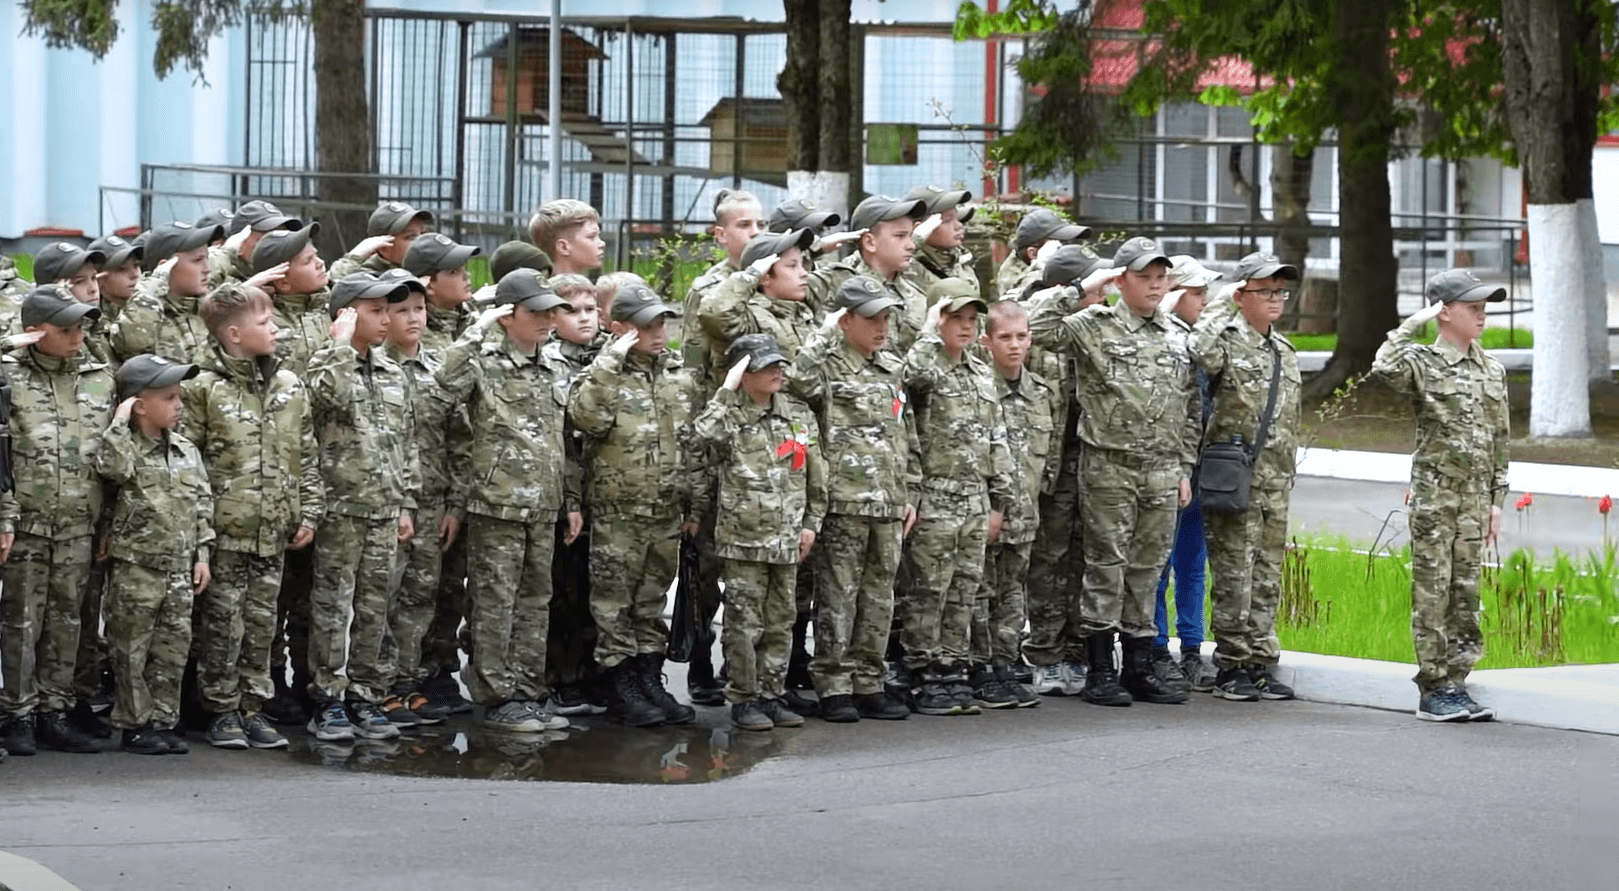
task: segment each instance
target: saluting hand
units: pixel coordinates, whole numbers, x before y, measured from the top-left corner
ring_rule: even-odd
[[[822,237],[820,242],[819,251],[825,253],[835,250],[841,245],[848,242],[857,240],[869,229],[862,229],[830,234]]]
[[[329,334],[334,341],[347,343],[353,338],[357,324],[357,312],[352,306],[341,309],[336,317],[329,327]]]
[[[722,384],[722,388],[733,392],[738,390],[743,376],[749,363],[749,359],[745,357],[736,362],[729,370],[725,379]]]
[[[378,235],[366,238],[357,244],[350,252],[352,256],[360,258],[368,258],[381,249],[393,245],[394,237],[390,235]]]
[[[831,331],[837,328],[840,321],[847,312],[847,308],[841,308],[828,314],[822,323],[822,328],[828,331]]]
[[[131,415],[133,406],[139,397],[137,396],[131,396],[119,403],[115,410],[114,419],[120,422],[127,422]]]
[[[915,227],[913,234],[916,240],[925,242],[939,227],[942,223],[942,214],[935,213],[929,216]]]
[[[1412,328],[1419,327],[1436,318],[1447,305],[1442,302],[1435,302],[1427,305],[1406,319],[1405,324]]]
[[[922,328],[922,332],[926,334],[937,334],[943,307],[943,301],[942,299],[929,306]]]
[[[1092,289],[1100,287],[1117,279],[1124,271],[1124,267],[1108,267],[1094,271],[1083,279],[1080,284],[1081,290],[1088,292]]]
[[[1059,250],[1063,243],[1055,239],[1048,239],[1041,244],[1037,251],[1035,259],[1042,261],[1047,260]]]
[[[755,260],[749,265],[749,269],[757,275],[761,277],[769,271],[779,259],[779,254],[773,253]]]
[[[242,245],[245,241],[252,230],[250,225],[245,225],[238,230],[230,235],[224,242],[224,247],[233,253],[238,253]]]
[[[1160,303],[1160,309],[1167,314],[1174,312],[1180,300],[1185,293],[1185,289],[1176,289],[1167,293]]]
[[[244,282],[244,286],[267,290],[275,283],[283,280],[290,266],[286,261],[255,274]]]
[[[622,357],[627,355],[639,341],[639,330],[631,326],[608,346],[608,350],[613,352]]]

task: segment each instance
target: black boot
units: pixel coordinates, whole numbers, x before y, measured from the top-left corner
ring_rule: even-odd
[[[284,666],[272,668],[273,696],[262,704],[260,711],[274,723],[285,725],[302,725],[309,721],[310,715],[290,688],[286,680]]]
[[[1088,636],[1086,646],[1088,665],[1085,684],[1080,697],[1095,704],[1109,706],[1129,706],[1133,701],[1131,695],[1119,684],[1117,671],[1114,664],[1114,632],[1105,632]]]
[[[1124,661],[1123,688],[1136,700],[1165,704],[1185,703],[1189,697],[1189,689],[1178,688],[1169,683],[1154,670],[1154,642],[1152,637],[1123,637]]]
[[[12,754],[18,756],[31,756],[36,754],[37,748],[35,737],[35,722],[33,714],[11,719],[0,726],[0,744]]]
[[[85,734],[98,739],[110,739],[113,733],[113,728],[107,720],[94,712],[92,705],[88,699],[79,699],[68,713],[68,720],[76,729]]]
[[[647,698],[634,659],[627,659],[610,670],[613,681],[621,719],[627,726],[638,727],[653,726],[664,722],[664,712]]]
[[[101,750],[95,739],[73,727],[68,721],[64,712],[41,712],[36,715],[36,730],[38,747],[69,753],[95,753]]]
[[[459,684],[451,671],[441,667],[434,672],[422,683],[420,691],[438,710],[446,710],[449,715],[470,713],[473,709],[473,703],[461,694]]]
[[[717,706],[725,704],[723,685],[717,682],[714,674],[711,654],[708,647],[699,640],[699,649],[692,654],[688,668],[687,687],[691,700],[694,704],[708,706]]]
[[[641,681],[646,698],[663,713],[665,724],[687,724],[696,721],[696,712],[692,707],[679,702],[665,689],[662,669],[664,660],[662,656],[654,654],[643,654],[630,661],[638,662]]]

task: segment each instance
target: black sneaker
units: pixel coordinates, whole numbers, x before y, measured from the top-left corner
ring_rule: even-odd
[[[1420,699],[1416,714],[1419,719],[1438,722],[1464,722],[1470,720],[1471,716],[1466,706],[1457,694],[1457,690],[1454,686],[1447,684],[1429,692]]]
[[[823,698],[820,702],[820,717],[824,720],[831,723],[854,723],[859,721],[861,716],[854,704],[852,694],[835,694]]]
[[[169,745],[152,725],[148,724],[136,729],[125,729],[122,734],[121,746],[124,752],[143,755],[164,755],[170,752]]]
[[[1260,692],[1248,675],[1244,667],[1239,666],[1220,670],[1216,675],[1213,693],[1216,697],[1234,701],[1251,702],[1260,700]]]
[[[971,689],[974,703],[983,708],[994,709],[1017,708],[1018,699],[1005,685],[998,673],[990,666],[981,666],[974,670],[971,679]]]
[[[257,749],[266,749],[287,748],[290,742],[279,732],[268,718],[260,712],[247,712],[243,717],[244,734],[250,747]]]
[[[7,749],[14,756],[34,756],[37,750],[34,715],[30,715],[9,719],[0,730],[0,745]]]
[[[758,705],[776,727],[794,728],[803,726],[805,722],[804,717],[789,709],[781,699],[769,698],[758,701]]]
[[[184,737],[184,732],[177,727],[157,728],[158,734],[168,746],[168,754],[189,754],[190,748]]]
[[[979,715],[983,711],[975,698],[973,688],[968,682],[966,670],[962,666],[937,664],[933,668],[936,678],[955,700],[960,710],[953,714],[970,715]]]
[[[1152,670],[1156,677],[1166,686],[1174,690],[1190,692],[1192,688],[1189,680],[1182,670],[1181,666],[1167,648],[1154,648],[1152,652]]]
[[[768,731],[773,730],[775,725],[772,720],[760,707],[758,702],[752,700],[733,704],[731,711],[731,720],[733,725],[745,731]]]
[[[930,679],[923,682],[914,695],[915,709],[920,714],[937,716],[958,715],[963,713],[961,704],[945,685],[938,681]]]
[[[35,730],[38,747],[68,753],[94,753],[101,750],[95,739],[73,727],[67,720],[64,712],[40,712],[35,714]]]
[[[820,708],[820,702],[811,696],[812,690],[799,690],[788,687],[782,697],[782,701],[789,709],[802,716],[815,716],[819,714]]]
[[[387,719],[392,724],[400,728],[420,726],[423,722],[420,716],[410,709],[403,698],[397,695],[387,695],[375,705]],[[358,726],[362,722],[358,722],[352,714],[350,720]]]
[[[1486,722],[1494,720],[1496,713],[1492,708],[1481,704],[1472,698],[1466,689],[1458,686],[1455,690],[1455,694],[1458,701],[1469,712],[1469,720],[1475,722]]]
[[[605,708],[597,705],[587,696],[582,686],[578,684],[563,684],[554,688],[552,696],[552,708],[558,714],[567,716],[592,715],[605,712]]]
[[[1016,707],[1025,708],[1038,706],[1041,698],[1028,686],[1019,680],[1016,671],[1012,666],[1003,665],[993,668],[1005,689],[1014,697]]]
[[[1190,690],[1194,692],[1211,692],[1214,687],[1214,678],[1213,673],[1209,671],[1200,653],[1196,650],[1183,650],[1180,663],[1182,674],[1186,679]]]
[[[1289,700],[1294,699],[1296,695],[1294,689],[1276,679],[1274,675],[1274,666],[1256,664],[1248,666],[1248,673],[1251,681],[1260,694],[1261,698],[1267,700]]]
[[[855,700],[855,705],[860,717],[878,720],[904,720],[909,717],[910,708],[884,691],[857,696]]]
[[[449,670],[440,669],[423,682],[419,689],[434,705],[446,710],[451,715],[472,713],[474,704],[461,694],[459,683]]]

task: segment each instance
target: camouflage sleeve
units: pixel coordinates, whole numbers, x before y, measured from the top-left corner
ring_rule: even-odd
[[[569,400],[567,415],[577,429],[587,436],[598,438],[608,434],[616,420],[617,386],[626,358],[625,354],[610,346],[602,350],[591,364],[576,379]]]
[[[162,309],[158,298],[144,287],[151,278],[143,279],[135,295],[128,301],[117,322],[113,326],[108,337],[113,353],[121,362],[139,354],[152,352],[156,344],[162,317]]]
[[[1070,287],[1049,289],[1036,295],[1028,304],[1028,322],[1032,342],[1036,345],[1049,350],[1065,353],[1076,354],[1081,351],[1081,336],[1083,311],[1078,309],[1080,292]]]
[[[729,456],[732,427],[729,416],[745,396],[738,391],[721,388],[714,395],[693,422],[693,433],[696,440],[708,448],[717,460],[723,460]]]
[[[995,421],[990,431],[990,463],[988,485],[991,508],[1005,515],[1019,497],[1016,462],[1010,450],[1004,415],[1000,406],[996,404],[994,408]]]
[[[903,382],[909,397],[914,405],[925,402],[929,393],[933,390],[944,371],[940,366],[943,343],[936,333],[929,333],[918,338],[906,353],[903,374]]]
[[[1406,395],[1414,395],[1420,386],[1418,369],[1414,354],[1416,346],[1414,339],[1416,326],[1407,319],[1387,335],[1387,340],[1379,347],[1370,372],[1396,391]]]
[[[1185,423],[1183,427],[1182,443],[1180,454],[1182,477],[1189,480],[1192,476],[1197,463],[1203,437],[1201,393],[1196,381],[1196,370],[1192,369],[1187,372],[1193,377],[1187,402]]]
[[[194,378],[182,383],[181,394],[183,407],[177,428],[178,432],[194,444],[200,454],[206,453],[209,439],[209,430],[205,420],[209,417],[208,407],[209,391],[207,384],[199,379]]]
[[[818,415],[825,405],[825,383],[824,366],[827,349],[831,341],[826,329],[817,327],[808,337],[794,360],[789,366],[784,389],[789,395],[805,403]]]
[[[444,362],[434,376],[441,397],[449,406],[465,406],[479,385],[481,378],[481,368],[476,360],[482,345],[482,329],[474,323],[446,350]]]
[[[1199,317],[1187,339],[1188,349],[1194,362],[1212,378],[1217,377],[1225,368],[1226,352],[1219,336],[1226,324],[1236,313],[1235,303],[1228,297],[1216,297]]]
[[[101,435],[100,447],[93,452],[91,458],[93,468],[101,477],[118,484],[124,484],[133,478],[138,460],[134,435],[128,420],[115,418],[111,424]]]
[[[329,278],[334,283],[351,274],[364,271],[363,265],[365,258],[359,257],[353,254],[345,254],[331,264],[329,272]]]
[[[717,286],[701,301],[697,319],[713,345],[717,347],[747,333],[753,333],[756,327],[745,306],[757,289],[760,276],[750,269],[743,269],[733,273]]]
[[[301,517],[300,524],[318,532],[320,522],[325,514],[325,490],[320,468],[318,440],[316,436],[312,410],[306,397],[300,415],[300,473],[299,484]]]
[[[1508,491],[1509,448],[1510,434],[1510,410],[1506,400],[1501,400],[1495,407],[1495,418],[1493,442],[1493,459],[1491,489],[1492,504],[1499,506],[1503,504]],[[1505,393],[1506,384],[1504,367],[1492,361],[1492,372]]]
[[[445,433],[444,443],[447,454],[447,465],[450,469],[450,485],[446,494],[446,511],[459,520],[464,520],[469,482],[465,475],[466,469],[470,468],[472,459],[472,441],[470,421],[464,405],[450,406],[442,392],[435,388],[434,398],[440,402]]]
[[[564,455],[562,480],[563,488],[563,501],[562,512],[566,514],[583,511],[585,506],[583,495],[583,470],[585,462],[582,438],[564,434]],[[465,466],[470,467],[470,460]]]
[[[915,422],[915,410],[906,410],[903,419],[905,430],[907,457],[905,474],[906,502],[915,507],[920,494],[923,477],[923,463],[922,452]]]
[[[806,506],[802,526],[819,535],[822,521],[829,505],[827,470],[821,448],[818,424],[813,416],[808,416],[806,420],[808,425],[806,448]]]
[[[208,478],[196,450],[193,445],[194,456],[197,460],[197,469],[189,483],[194,489],[196,536],[197,547],[195,561],[201,563],[210,563],[216,537],[213,523],[215,504]]]
[[[353,424],[352,407],[364,385],[355,367],[359,356],[350,343],[335,343],[316,352],[310,359],[305,378],[311,406],[318,427],[328,419]]]
[[[423,487],[423,478],[419,451],[415,446],[417,439],[416,425],[422,423],[419,397],[411,374],[400,369],[406,393],[405,429],[399,432],[403,446],[401,450],[405,463],[402,469],[405,498],[405,507],[413,513],[420,504]]]
[[[695,375],[686,374],[685,387],[688,391],[685,403],[691,410],[680,421],[677,438],[681,451],[680,459],[690,506],[689,517],[702,517],[712,510],[715,490],[710,484],[711,451],[696,436],[694,428],[696,413],[695,407],[703,404],[703,389]]]

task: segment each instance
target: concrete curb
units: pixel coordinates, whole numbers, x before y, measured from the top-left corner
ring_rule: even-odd
[[[1593,497],[1603,494],[1619,494],[1619,469],[1588,466],[1547,464],[1528,462],[1510,462],[1508,473],[1509,488],[1514,492],[1575,497]],[[1297,468],[1300,476],[1321,477],[1391,483],[1406,483],[1410,480],[1411,460],[1409,454],[1313,448],[1302,448],[1297,451]]]

